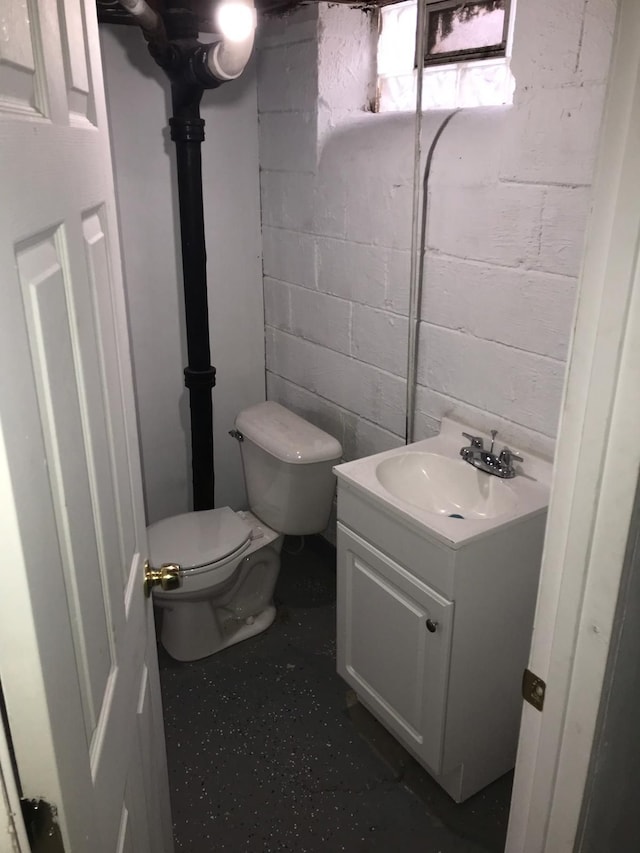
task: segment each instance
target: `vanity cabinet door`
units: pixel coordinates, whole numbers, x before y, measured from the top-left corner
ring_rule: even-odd
[[[353,688],[379,720],[436,773],[441,769],[444,723],[453,613],[453,603],[445,599],[388,557],[342,525],[338,523],[338,647],[337,652],[338,672]]]

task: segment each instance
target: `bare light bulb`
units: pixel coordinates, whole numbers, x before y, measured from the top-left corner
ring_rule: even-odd
[[[249,38],[255,29],[255,12],[251,7],[238,0],[226,0],[217,8],[217,21],[221,35],[230,42],[242,42]]]

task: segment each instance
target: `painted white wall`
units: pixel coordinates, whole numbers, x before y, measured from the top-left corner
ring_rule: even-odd
[[[144,41],[137,28],[102,26],[101,39],[120,219],[125,280],[129,310],[148,523],[191,509],[190,445],[188,399],[182,372],[186,356],[174,156],[167,129],[170,104],[167,81],[147,53]],[[264,398],[264,344],[255,67],[250,66],[241,79],[204,94],[202,106],[206,137],[202,151],[209,286],[212,362],[217,369],[217,384],[214,393],[214,420],[216,505],[244,506],[245,496],[237,444],[227,435],[239,410]]]
[[[468,110],[455,116],[440,141],[433,161],[418,380],[416,438],[434,433],[443,414],[454,414],[485,429],[496,427],[505,442],[548,455],[553,453],[578,274],[616,10],[615,0],[518,0],[512,62],[517,84],[514,107]],[[372,40],[362,12],[322,5],[271,23],[262,33],[259,66],[260,141],[268,395],[317,422],[340,438],[347,460],[395,446],[404,436],[404,414],[414,126],[411,114],[377,115],[366,112]],[[428,112],[424,120],[424,145],[427,149],[446,112]],[[355,58],[351,70],[343,61],[349,53]]]

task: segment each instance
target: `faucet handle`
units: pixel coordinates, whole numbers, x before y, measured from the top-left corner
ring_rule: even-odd
[[[501,452],[499,458],[505,465],[510,466],[513,461],[523,462],[523,458],[505,446]]]
[[[462,432],[462,436],[469,440],[471,446],[476,448],[483,449],[484,445],[482,437],[475,436],[465,432]]]

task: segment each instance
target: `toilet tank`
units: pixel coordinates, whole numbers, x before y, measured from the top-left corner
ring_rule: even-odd
[[[340,443],[327,433],[275,402],[269,401],[248,408],[237,416],[235,424],[243,440],[239,443],[250,510],[275,531],[290,535],[306,535],[320,532],[326,528],[330,515],[335,488],[335,477],[331,468],[341,459],[342,451]]]

